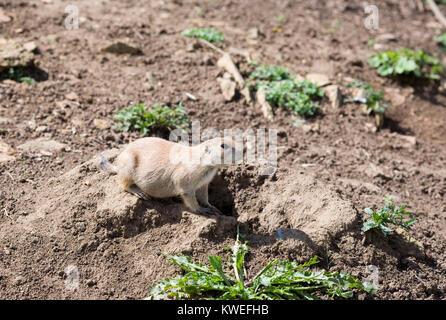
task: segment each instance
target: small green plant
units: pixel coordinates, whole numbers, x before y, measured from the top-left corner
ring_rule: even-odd
[[[383,208],[376,212],[369,208],[364,209],[365,213],[371,216],[372,218],[363,223],[361,230],[364,232],[369,232],[373,230],[380,231],[386,236],[388,232],[394,231],[389,225],[390,224],[400,227],[407,231],[410,229],[411,225],[413,225],[417,220],[413,218],[406,220],[405,218],[410,216],[414,213],[406,211],[407,206],[403,205],[399,207],[392,205],[392,200],[389,196],[385,200],[385,204]]]
[[[434,37],[434,39],[439,45],[443,51],[446,51],[446,33],[442,33],[441,35],[437,36]]]
[[[115,118],[120,124],[119,129],[123,131],[127,131],[131,130],[138,131],[144,134],[147,134],[149,130],[160,128],[166,128],[170,130],[177,128],[184,128],[189,125],[185,111],[181,104],[181,103],[173,108],[156,104],[151,109],[147,109],[144,103],[140,103],[123,109],[118,112]]]
[[[439,79],[440,75],[443,71],[443,67],[439,60],[427,54],[422,49],[417,52],[407,49],[403,49],[397,52],[393,51],[385,51],[372,55],[368,60],[368,62],[372,67],[377,68],[377,71],[380,76],[390,76],[413,75],[417,77],[423,77],[431,79]]]
[[[316,257],[303,264],[292,262],[275,260],[269,263],[250,280],[246,279],[245,262],[245,256],[248,252],[248,244],[240,242],[238,235],[235,244],[229,247],[230,253],[228,263],[224,266],[222,257],[209,255],[209,265],[205,265],[194,262],[191,258],[179,254],[167,256],[168,260],[182,269],[185,274],[162,280],[150,288],[149,299],[157,300],[170,298],[183,299],[256,300],[317,299],[316,293],[327,294],[331,297],[351,298],[353,294],[352,289],[362,290],[372,294],[376,293],[376,287],[372,284],[367,282],[363,283],[344,272],[312,271],[307,268],[319,262]]]
[[[347,87],[354,88],[360,88],[362,97],[355,97],[352,99],[346,99],[345,102],[363,102],[370,111],[377,114],[384,113],[387,107],[387,103],[383,99],[383,92],[380,90],[375,92],[373,86],[369,84],[358,79],[351,82],[346,84]]]
[[[218,43],[223,41],[224,39],[224,35],[216,30],[212,28],[203,29],[201,28],[191,28],[193,29],[188,29],[182,32],[182,36],[197,38],[200,38],[210,42]]]
[[[266,96],[266,100],[274,106],[285,107],[292,110],[293,112],[302,116],[313,116],[319,108],[319,105],[313,101],[320,99],[324,96],[324,91],[320,89],[313,83],[306,81],[296,82],[292,80],[281,80],[283,81],[262,82],[262,81],[257,84],[257,88],[264,88]]]
[[[284,107],[290,109],[295,113],[302,116],[313,116],[320,107],[313,101],[321,99],[324,95],[324,91],[320,89],[313,83],[306,81],[296,82],[291,79],[295,76],[282,67],[277,66],[259,65],[249,76],[248,86],[252,89],[257,90],[262,87],[265,90],[266,100],[274,106],[279,107]]]
[[[290,79],[291,76],[289,72],[285,69],[281,67],[277,66],[260,65],[250,74],[249,78],[258,80],[275,81],[285,80]]]
[[[199,7],[196,7],[195,10],[196,10],[196,14],[199,16],[203,15],[203,9]]]
[[[6,71],[2,71],[4,72],[0,75],[0,80],[7,79],[13,80],[19,82],[30,84],[30,85],[35,83],[34,79],[28,76],[26,76],[25,71],[21,68],[10,68]]]

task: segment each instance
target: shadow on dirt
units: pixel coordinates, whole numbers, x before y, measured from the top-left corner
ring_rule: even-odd
[[[382,129],[389,129],[391,133],[395,132],[399,134],[406,135],[414,135],[414,132],[409,128],[405,128],[401,127],[398,121],[391,118],[392,117],[386,116],[385,117],[384,123]]]
[[[1,72],[0,75],[0,82],[7,79],[12,80],[18,82],[26,82],[31,83],[35,81],[38,82],[42,82],[48,80],[49,76],[48,72],[34,65],[30,67],[24,68],[10,68]]]

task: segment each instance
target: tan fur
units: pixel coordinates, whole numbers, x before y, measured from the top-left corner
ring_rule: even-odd
[[[209,140],[192,147],[186,146],[159,138],[150,137],[136,140],[128,145],[117,158],[115,163],[118,179],[123,189],[145,199],[149,196],[156,198],[166,198],[176,196],[181,196],[186,206],[194,212],[209,212],[219,210],[208,203],[208,186],[214,177],[219,167],[225,166],[219,160],[224,158],[224,153],[234,161],[238,161],[240,157],[234,147],[232,138],[218,138]],[[186,161],[195,155],[200,163]],[[226,147],[222,148],[223,143]]]

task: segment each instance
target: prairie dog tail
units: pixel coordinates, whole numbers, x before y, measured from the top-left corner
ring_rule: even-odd
[[[100,157],[100,161],[99,166],[100,170],[104,171],[111,174],[117,174],[117,168],[112,164],[100,153],[99,155]]]

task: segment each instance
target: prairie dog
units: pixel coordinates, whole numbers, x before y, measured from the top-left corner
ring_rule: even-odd
[[[150,197],[159,198],[165,198],[177,196],[181,196],[186,206],[195,213],[222,213],[208,202],[208,186],[217,172],[218,168],[237,162],[241,159],[241,154],[237,152],[232,138],[215,138],[191,147],[154,137],[149,137],[136,140],[128,145],[117,158],[112,171],[116,172],[121,186],[124,190],[146,200]],[[105,163],[102,156],[101,166]]]

